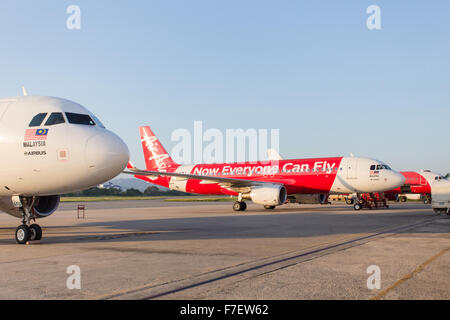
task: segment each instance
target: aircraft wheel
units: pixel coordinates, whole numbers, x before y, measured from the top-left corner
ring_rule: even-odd
[[[352,199],[346,199],[346,204],[348,205],[352,205],[354,202],[354,200]]]
[[[401,197],[400,200],[402,202],[406,202],[407,200],[407,198],[405,197]]]
[[[245,211],[247,208],[247,206],[245,202],[241,202],[237,201],[233,204],[233,210],[236,211]]]
[[[362,206],[358,203],[354,205],[354,210],[358,211],[362,209]]]
[[[273,210],[277,207],[276,206],[272,206],[266,205],[265,204],[264,209],[269,210]]]
[[[428,199],[426,199],[422,202],[425,204],[429,204],[429,203]]]
[[[21,225],[16,229],[15,238],[17,243],[20,244],[26,244],[29,240],[31,236],[31,231],[29,227],[25,225]]]
[[[40,226],[36,224],[34,224],[30,226],[31,235],[30,237],[30,241],[37,241],[42,239],[42,230]]]

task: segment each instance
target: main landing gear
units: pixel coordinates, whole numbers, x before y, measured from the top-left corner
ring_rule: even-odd
[[[246,211],[247,207],[246,203],[242,201],[240,202],[241,201],[236,201],[233,205],[233,210],[238,212],[239,211]]]
[[[346,200],[345,200],[347,205],[351,205],[354,204],[354,199],[352,198],[346,198]]]
[[[35,221],[35,215],[34,217],[33,207],[35,203],[36,199],[35,197],[21,197],[22,207],[22,224],[16,230],[15,237],[17,244],[25,244],[29,241],[37,241],[42,239],[42,230],[40,226],[36,224],[31,224],[31,220]]]
[[[243,197],[241,193],[238,195],[238,199],[233,205],[233,210],[237,212],[244,211],[246,211],[247,207],[246,203],[243,201]]]

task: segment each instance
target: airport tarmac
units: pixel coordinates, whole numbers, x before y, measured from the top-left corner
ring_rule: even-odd
[[[50,217],[39,221],[45,235],[40,245],[15,245],[14,232],[20,221],[5,214],[0,214],[0,299],[259,299],[450,299],[450,278],[448,274],[450,262],[450,217],[435,214],[429,206],[417,203],[392,204],[390,209],[356,211],[341,203],[327,206],[313,205],[286,205],[274,211],[266,211],[259,206],[250,203],[246,213],[233,213],[230,203],[168,203],[161,200],[135,201],[86,203],[86,219],[77,219],[76,203],[63,203],[60,210]],[[67,268],[73,265],[79,266],[81,271],[81,290],[67,288]],[[369,276],[366,269],[376,265],[380,271],[381,289],[368,289],[367,282]]]

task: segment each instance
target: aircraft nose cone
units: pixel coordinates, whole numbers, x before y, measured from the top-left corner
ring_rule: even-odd
[[[94,136],[89,139],[86,145],[86,151],[85,151],[88,168],[94,172],[98,172],[101,171],[103,179],[108,180],[121,173],[126,166],[129,160],[129,152],[127,147],[123,141],[118,136],[111,132],[105,132]]]
[[[402,186],[405,184],[406,180],[406,179],[402,174],[398,173],[397,172],[398,176],[398,183],[401,187]]]
[[[404,185],[406,180],[404,176],[401,173],[393,171],[391,176],[390,180],[392,184],[392,189],[394,189],[400,187]]]

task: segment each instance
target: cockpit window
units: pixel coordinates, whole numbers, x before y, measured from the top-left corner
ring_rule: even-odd
[[[66,115],[69,123],[74,124],[87,125],[91,126],[95,126],[95,123],[89,115],[83,114],[72,113],[66,112]]]
[[[62,113],[56,112],[57,113],[52,113],[49,117],[45,124],[45,126],[50,126],[59,124],[64,123],[65,123],[65,120]]]
[[[370,170],[374,171],[375,170],[393,170],[387,165],[371,165]]]
[[[41,126],[41,125],[43,121],[47,115],[47,113],[40,113],[35,116],[34,116],[29,125],[29,127],[37,127]]]
[[[93,118],[95,122],[99,127],[104,128],[105,128],[105,127],[101,121],[95,116],[93,116]]]

